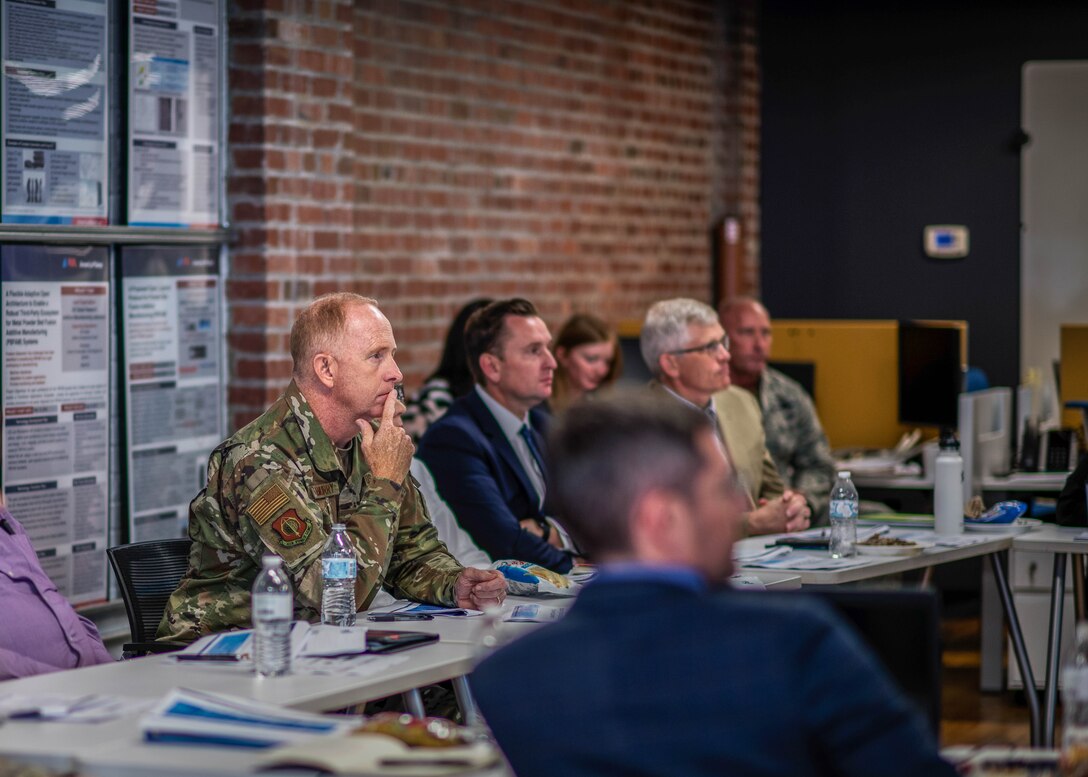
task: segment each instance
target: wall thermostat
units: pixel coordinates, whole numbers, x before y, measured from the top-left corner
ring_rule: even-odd
[[[969,249],[969,231],[967,227],[962,225],[926,225],[924,229],[924,249],[927,256],[934,258],[950,259],[957,258],[962,258],[968,255]]]

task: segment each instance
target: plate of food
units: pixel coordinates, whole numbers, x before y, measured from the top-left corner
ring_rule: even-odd
[[[476,773],[499,762],[499,755],[495,746],[479,734],[440,718],[417,718],[397,713],[380,713],[367,719],[361,727],[346,735],[310,738],[302,742],[271,750],[258,759],[258,765],[267,770],[284,769],[309,769],[325,774],[378,775],[398,775],[402,777],[443,777],[469,771]]]
[[[964,520],[964,530],[969,532],[1008,534],[1018,534],[1031,531],[1041,526],[1043,522],[1038,519],[1020,517],[1010,523],[998,523],[976,522],[968,520]]]
[[[855,544],[859,553],[865,555],[890,556],[913,556],[921,553],[927,548],[932,547],[931,543],[923,543],[885,535],[876,535]]]

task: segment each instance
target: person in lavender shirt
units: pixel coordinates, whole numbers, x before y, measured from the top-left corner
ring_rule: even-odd
[[[94,623],[76,613],[44,571],[24,529],[0,501],[0,619],[5,625],[0,631],[0,680],[4,680],[105,663],[113,660],[105,648]]]

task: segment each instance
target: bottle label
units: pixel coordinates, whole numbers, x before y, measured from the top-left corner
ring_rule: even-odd
[[[327,579],[354,579],[356,576],[356,560],[353,556],[352,558],[336,558],[322,559],[323,578]]]
[[[844,499],[840,500],[831,500],[829,508],[830,517],[838,519],[847,519],[857,517],[858,512],[857,505],[853,500]]]
[[[288,594],[277,594],[265,593],[253,596],[252,608],[254,622],[261,619],[270,620],[290,620],[293,616],[293,606],[292,597]]]

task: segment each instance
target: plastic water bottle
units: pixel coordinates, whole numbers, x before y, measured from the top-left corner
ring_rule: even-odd
[[[322,596],[322,624],[342,626],[354,626],[356,621],[356,609],[354,592],[357,573],[356,558],[352,544],[346,532],[346,524],[338,523],[332,526],[332,531],[324,547],[322,554],[323,589]]]
[[[940,448],[935,463],[934,498],[935,533],[944,536],[963,534],[964,498],[963,482],[964,472],[963,460],[959,450],[959,443],[950,431],[946,431],[941,435]]]
[[[1062,694],[1062,733],[1061,760],[1062,774],[1084,774],[1088,766],[1088,622],[1077,622],[1075,633],[1076,649],[1072,660],[1064,667],[1061,680]]]
[[[290,637],[294,609],[293,590],[289,577],[283,567],[283,558],[270,554],[262,557],[262,571],[255,580],[252,591],[252,617],[255,641],[256,671],[259,676],[277,676],[289,673],[291,660]]]
[[[859,500],[858,493],[851,479],[851,473],[847,471],[838,471],[838,478],[831,491],[830,498],[830,519],[831,527],[830,554],[832,558],[844,558],[854,556],[856,552],[857,519],[859,508]]]

